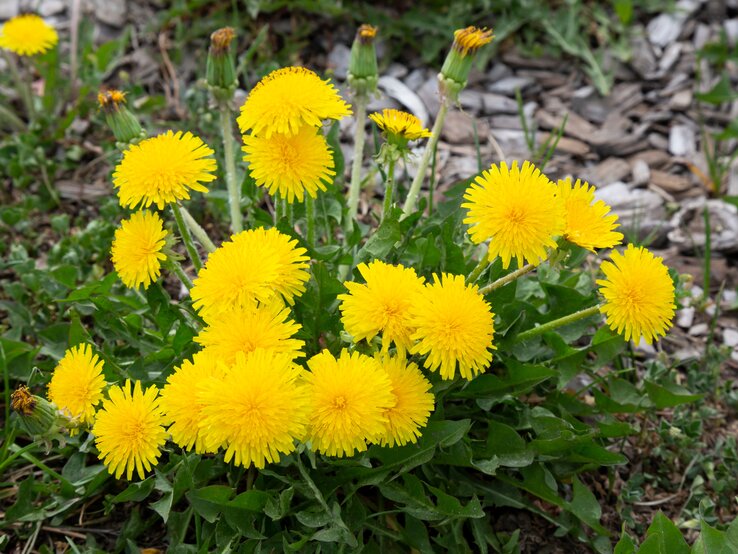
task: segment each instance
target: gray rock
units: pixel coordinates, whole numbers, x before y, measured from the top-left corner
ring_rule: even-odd
[[[429,114],[421,98],[401,81],[393,77],[385,76],[379,77],[378,86],[386,95],[396,100],[405,107],[412,113],[419,118],[424,126],[427,126],[429,121]]]
[[[704,248],[706,240],[706,232],[703,214],[706,207],[708,211],[710,220],[711,248],[713,252],[733,252],[738,251],[738,208],[719,199],[709,200],[702,198],[694,198],[683,202],[679,211],[672,217],[671,224],[673,229],[668,235],[669,240],[683,252],[691,252],[695,250]]]
[[[436,76],[432,76],[425,81],[421,87],[417,90],[417,94],[421,99],[430,115],[435,117],[440,108],[440,99],[438,87],[438,80]]]
[[[465,89],[459,95],[459,102],[464,109],[472,111],[476,113],[482,112],[484,107],[484,100],[483,95],[480,91]]]
[[[711,36],[711,29],[709,25],[700,22],[696,26],[692,41],[696,50],[702,49],[706,43],[710,40]]]
[[[635,159],[632,163],[631,169],[632,179],[633,185],[637,186],[641,186],[645,185],[649,182],[650,176],[650,169],[648,165],[644,160],[640,159]]]
[[[454,144],[474,144],[474,124],[471,116],[465,113],[455,110],[451,110],[447,116],[442,133],[442,137],[448,142]],[[486,142],[486,137],[489,132],[489,128],[485,121],[477,121],[476,133],[480,143]]]
[[[685,89],[678,92],[672,96],[669,100],[669,108],[676,111],[682,111],[686,110],[691,106],[693,97],[693,92],[689,89]]]
[[[113,1],[107,0],[95,0],[94,14],[99,21],[107,25],[118,28],[124,26],[126,22],[128,13],[127,0],[117,0]]]
[[[730,45],[733,46],[738,42],[738,19],[732,19],[724,21],[724,26],[727,38]]]
[[[738,196],[738,160],[734,160],[731,165],[728,176],[726,192],[727,196]]]
[[[588,168],[581,173],[583,179],[587,180],[589,183],[599,187],[608,185],[625,179],[631,172],[630,164],[622,158],[610,157],[593,167]]]
[[[674,42],[680,35],[685,23],[690,15],[700,7],[702,0],[680,0],[676,5],[674,11],[667,13],[662,13],[650,21],[647,27],[649,41],[654,45],[662,48]]]
[[[702,322],[695,325],[689,329],[688,334],[692,336],[702,336],[707,335],[709,328],[707,323]]]
[[[571,106],[579,115],[592,122],[600,124],[606,120],[607,116],[611,109],[607,101],[600,96],[592,86],[587,86],[574,91],[571,97]]]
[[[656,132],[648,134],[647,138],[649,145],[658,150],[667,150],[669,143],[668,139],[662,135]]]
[[[723,342],[728,346],[734,348],[738,346],[738,330],[734,329],[727,328],[723,330]]]
[[[491,81],[487,88],[490,92],[515,97],[516,90],[522,91],[534,83],[533,79],[528,77],[516,76],[510,76],[495,81]]]
[[[408,68],[404,65],[393,61],[384,73],[386,75],[401,79],[408,74]]]
[[[527,159],[530,155],[525,135],[522,130],[504,129],[493,129],[491,133],[505,156],[505,161],[510,162],[517,160]]]
[[[9,19],[18,15],[20,10],[20,4],[19,0],[0,0],[0,20],[5,20]]]
[[[416,69],[411,72],[404,78],[403,82],[412,90],[419,90],[420,88],[427,79],[426,72],[424,69]]]
[[[668,149],[670,153],[676,156],[688,156],[696,152],[696,139],[694,131],[690,126],[681,124],[672,126],[669,133],[668,145]]]
[[[510,76],[514,73],[512,71],[506,64],[499,62],[495,62],[492,66],[487,75],[488,82],[494,83]]]
[[[652,238],[654,243],[664,238],[669,229],[668,225],[665,221],[666,213],[664,199],[655,192],[645,189],[629,188],[624,182],[617,182],[598,189],[595,193],[596,198],[602,200],[612,208],[613,213],[618,215],[621,226],[619,230],[626,234],[636,236],[641,240]]]
[[[43,0],[40,4],[38,8],[38,14],[44,17],[48,17],[56,15],[61,13],[65,11],[66,7],[66,3],[62,0]]]
[[[333,48],[328,55],[327,63],[329,68],[333,69],[334,74],[338,79],[343,80],[347,78],[350,56],[350,48],[344,44],[338,43]]]
[[[665,73],[671,69],[678,60],[682,50],[682,44],[678,42],[674,42],[665,49],[659,61],[659,72]]]
[[[506,114],[516,114],[518,111],[518,106],[516,101],[505,96],[492,93],[483,93],[483,111],[485,115]]]
[[[677,326],[684,328],[690,328],[693,324],[695,312],[695,308],[690,306],[677,311],[677,315],[676,322]]]
[[[658,67],[655,55],[650,44],[646,38],[638,34],[632,40],[633,59],[632,57],[631,65],[640,76],[646,78],[651,78],[656,71]]]

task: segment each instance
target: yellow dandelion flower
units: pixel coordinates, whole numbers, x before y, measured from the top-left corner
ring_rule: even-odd
[[[62,412],[76,422],[83,424],[92,424],[95,418],[95,408],[103,398],[103,390],[106,384],[103,374],[103,362],[87,343],[69,348],[54,370],[51,380],[48,386],[48,398]]]
[[[237,120],[243,134],[250,130],[252,135],[263,135],[268,139],[274,132],[289,135],[296,134],[303,125],[319,127],[325,119],[339,119],[352,114],[350,107],[341,99],[336,88],[328,80],[324,80],[310,70],[300,67],[287,67],[274,71],[262,79],[252,90],[241,108],[240,115]]]
[[[219,358],[206,351],[202,351],[195,354],[191,361],[187,360],[168,377],[166,385],[162,389],[160,399],[160,406],[167,419],[171,424],[168,429],[172,439],[177,445],[186,450],[191,450],[194,446],[195,452],[202,454],[208,452],[206,448],[203,434],[199,427],[202,416],[203,404],[199,396],[204,389],[206,383],[214,379],[222,379],[225,374],[225,366]]]
[[[117,188],[120,204],[124,207],[134,208],[140,204],[145,208],[155,203],[158,209],[163,209],[166,204],[190,198],[189,189],[205,193],[209,190],[202,184],[215,180],[216,161],[211,156],[215,153],[200,138],[190,133],[175,132],[170,131],[132,145],[126,150],[113,175],[113,185]]]
[[[58,41],[58,35],[54,28],[46,23],[40,16],[32,14],[23,14],[12,18],[5,23],[0,31],[0,48],[9,50],[21,56],[31,56],[46,52],[56,45]]]
[[[416,299],[423,291],[424,278],[418,276],[413,268],[406,268],[401,265],[395,266],[376,260],[368,264],[359,264],[358,269],[367,284],[344,282],[349,294],[339,295],[342,322],[346,331],[358,342],[364,339],[370,341],[381,332],[382,336],[383,350],[387,350],[392,342],[400,353],[405,352],[412,344],[411,335],[414,330],[410,322],[410,310]]]
[[[294,451],[295,441],[304,437],[310,411],[308,392],[299,377],[304,371],[293,363],[290,356],[262,350],[257,350],[246,356],[239,354],[235,363],[221,381],[211,381],[206,384],[199,398],[203,405],[199,432],[204,435],[207,448],[212,449],[222,445],[225,449],[225,461],[248,467],[252,463],[258,468],[263,468],[266,463],[278,462],[281,454],[288,454]]]
[[[140,381],[136,381],[132,391],[130,380],[126,380],[124,387],[114,386],[109,390],[109,398],[105,400],[96,417],[92,432],[96,439],[96,445],[100,453],[100,458],[106,466],[109,472],[119,479],[125,471],[128,481],[133,477],[134,468],[141,479],[145,479],[145,473],[157,464],[167,437],[164,426],[165,420],[159,405],[158,390],[156,386],[151,386],[143,390]]]
[[[304,126],[292,135],[273,133],[268,138],[264,136],[244,135],[244,161],[248,162],[250,174],[258,186],[266,187],[271,195],[278,195],[292,204],[297,197],[299,203],[303,201],[305,191],[313,198],[317,197],[317,190],[326,191],[326,184],[331,184],[335,175],[333,156],[322,133],[314,127]]]
[[[664,336],[671,326],[675,308],[674,299],[675,292],[673,282],[663,261],[642,247],[636,247],[630,244],[622,255],[614,250],[611,255],[611,261],[602,262],[601,269],[606,278],[597,282],[605,301],[600,310],[606,317],[607,323],[611,329],[623,335],[625,339],[639,341],[642,336],[649,344],[660,336]]]
[[[160,276],[161,262],[167,258],[166,254],[162,251],[165,246],[168,233],[163,227],[163,222],[157,213],[143,210],[133,214],[128,220],[123,220],[120,227],[116,230],[111,250],[111,257],[114,267],[123,283],[129,288],[136,288],[141,285],[146,288]]]
[[[429,381],[425,378],[415,363],[408,363],[402,355],[397,357],[385,357],[381,359],[382,367],[389,377],[395,402],[394,406],[385,411],[385,416],[388,420],[385,433],[380,442],[382,446],[404,445],[410,442],[415,443],[421,434],[420,429],[426,426],[428,418],[434,406],[434,398]]]
[[[125,97],[126,93],[122,91],[114,89],[101,89],[97,96],[99,107],[104,110],[114,110],[119,108],[120,104],[124,104],[126,101]]]
[[[395,109],[384,109],[381,113],[377,112],[370,114],[369,117],[378,127],[381,131],[398,138],[407,141],[430,137],[432,133],[428,129],[424,128],[420,120],[415,115]]]
[[[565,207],[566,221],[564,236],[568,241],[594,252],[596,248],[611,248],[621,243],[624,236],[620,233],[613,230],[620,226],[617,222],[619,216],[610,213],[611,207],[601,200],[594,201],[595,187],[590,187],[588,183],[578,180],[572,185],[571,178],[558,181],[557,195]]]
[[[505,269],[509,267],[511,259],[516,257],[518,265],[522,267],[527,262],[536,265],[548,256],[545,248],[556,248],[555,238],[564,232],[565,218],[563,206],[556,199],[556,186],[532,164],[526,161],[520,169],[515,161],[510,168],[504,161],[498,166],[493,165],[489,171],[484,171],[467,190],[464,196],[467,201],[461,205],[469,210],[464,222],[471,225],[468,231],[473,242],[478,243],[490,240],[489,261],[499,256]]]
[[[281,354],[288,354],[292,360],[305,355],[301,350],[304,345],[304,341],[292,338],[300,329],[300,325],[289,319],[290,311],[278,302],[272,302],[265,305],[242,307],[236,307],[213,318],[208,326],[201,330],[195,341],[202,345],[210,354],[219,358],[229,365],[234,363],[238,353],[247,354],[257,349],[269,350]]]
[[[378,31],[378,27],[367,24],[362,24],[358,29],[357,34],[360,39],[364,41],[369,41],[375,38]]]
[[[281,297],[289,304],[293,304],[293,298],[302,294],[309,276],[307,269],[309,259],[304,248],[297,247],[297,241],[273,228],[258,228],[245,231],[232,236],[230,241],[224,242],[215,252],[211,253],[205,265],[195,280],[191,293],[193,305],[208,323],[219,314],[236,307],[251,307],[255,302],[268,303]]]
[[[378,442],[384,434],[388,421],[385,412],[395,403],[389,378],[377,360],[356,352],[350,354],[344,349],[337,360],[329,351],[324,351],[310,359],[308,363],[310,370],[304,376],[311,395],[312,407],[308,436],[312,449],[331,456],[350,456],[356,451],[366,451],[367,442]]]
[[[494,38],[492,29],[480,28],[474,26],[470,26],[463,29],[459,29],[454,32],[454,37],[453,48],[458,51],[464,56],[470,53],[474,53],[483,46],[491,42]]]
[[[424,366],[433,371],[440,370],[440,374],[443,379],[453,379],[457,365],[462,378],[470,380],[477,374],[485,371],[492,358],[494,328],[494,316],[489,305],[479,293],[477,285],[466,285],[464,276],[448,274],[442,274],[441,278],[434,274],[434,283],[426,285],[425,290],[413,306],[411,322],[417,329],[412,338],[418,342],[412,347],[411,352],[422,356],[427,355]]]

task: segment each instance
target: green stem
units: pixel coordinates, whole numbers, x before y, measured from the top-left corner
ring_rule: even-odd
[[[180,206],[180,210],[184,221],[191,232],[195,237],[209,253],[215,252],[216,247],[205,231],[184,206]]]
[[[171,269],[185,286],[190,291],[193,287],[193,283],[187,275],[179,262],[173,260],[169,260],[169,265]]]
[[[388,163],[387,174],[385,188],[385,193],[382,217],[382,222],[390,212],[392,205],[392,200],[394,184],[394,175],[396,160],[391,158]]]
[[[305,200],[307,235],[307,242],[312,247],[316,246],[315,237],[316,218],[315,209],[315,200],[308,193]]]
[[[14,131],[21,132],[25,130],[26,126],[24,122],[12,111],[4,106],[0,105],[0,122],[4,121],[7,123],[7,127]]]
[[[25,454],[30,450],[38,446],[35,441],[21,448],[14,444],[10,448],[12,452],[0,465],[0,476],[5,468],[16,459],[21,456]]]
[[[436,150],[436,148],[451,101],[445,98],[442,102],[432,130],[432,134],[423,153],[417,173],[412,183],[406,200],[403,209],[403,218],[409,216],[411,212],[415,210],[417,198],[422,184],[425,178],[425,173],[428,167],[431,156]]]
[[[232,121],[232,114],[228,99],[219,100],[220,124],[222,133],[224,152],[226,182],[228,191],[232,232],[237,233],[243,231],[243,222],[240,204],[240,192],[236,176],[234,144]]]
[[[33,95],[29,85],[26,81],[24,81],[17,67],[15,58],[10,54],[6,52],[5,57],[11,74],[15,82],[17,90],[23,102],[26,106],[29,121],[35,120],[36,112],[33,100]]]
[[[600,311],[600,305],[597,305],[587,308],[548,322],[519,334],[515,338],[514,342],[521,342],[540,335],[551,330],[567,325],[588,317],[598,314]]]
[[[369,98],[365,95],[357,95],[355,102],[355,116],[356,122],[354,142],[354,155],[352,163],[351,179],[348,198],[348,217],[347,226],[357,216],[359,199],[361,187],[361,169],[363,161],[363,156],[365,140],[365,129],[366,109]]]
[[[489,248],[485,254],[480,258],[479,262],[472,271],[467,278],[467,283],[471,284],[475,282],[489,265]]]
[[[180,206],[177,202],[171,204],[176,223],[182,239],[189,256],[195,268],[196,272],[199,272],[202,266],[202,262],[194,243],[189,229],[185,223]]]
[[[531,264],[527,264],[522,267],[500,278],[479,290],[479,294],[485,295],[513,281],[523,275],[535,269],[535,266]]]

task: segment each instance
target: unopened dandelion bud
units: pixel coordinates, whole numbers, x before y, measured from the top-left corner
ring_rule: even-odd
[[[454,31],[454,41],[438,76],[441,95],[455,101],[459,94],[466,86],[471,67],[478,49],[492,41],[494,37],[492,30],[482,29],[472,26]]]
[[[32,436],[44,435],[52,429],[56,420],[56,412],[51,403],[41,397],[32,394],[27,386],[21,385],[11,394],[11,407],[18,415],[22,426],[27,433]]]
[[[231,96],[237,85],[234,57],[230,47],[231,43],[235,36],[234,28],[229,27],[225,27],[215,31],[211,35],[211,41],[207,59],[206,74],[207,81],[216,96],[223,96],[228,99]]]
[[[375,39],[378,28],[367,24],[363,24],[358,28],[351,50],[348,74],[348,81],[353,91],[358,95],[365,95],[375,92],[377,88],[378,76],[377,62],[375,44]]]
[[[118,143],[125,144],[136,142],[145,137],[145,133],[137,119],[126,107],[125,93],[117,90],[101,90],[98,95],[98,101],[100,108],[104,112],[107,124],[111,129]]]

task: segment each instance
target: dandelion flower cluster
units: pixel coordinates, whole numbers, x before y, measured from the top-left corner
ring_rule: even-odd
[[[468,201],[461,206],[469,210],[464,222],[471,225],[469,233],[473,242],[478,243],[490,240],[489,254],[490,262],[499,255],[504,268],[508,268],[512,259],[516,258],[518,265],[522,267],[526,262],[536,265],[547,257],[546,248],[556,248],[556,237],[563,233],[565,224],[563,205],[556,200],[556,186],[532,164],[526,161],[520,168],[516,162],[509,168],[504,161],[481,174],[467,190],[463,197]]]
[[[412,344],[411,335],[414,330],[410,321],[410,310],[423,290],[424,280],[416,275],[415,269],[387,264],[376,259],[369,264],[359,264],[358,269],[366,283],[345,282],[348,293],[339,295],[342,324],[356,342],[364,340],[370,341],[381,332],[383,348],[385,352],[393,342],[399,352],[404,353]]]
[[[390,137],[406,141],[415,140],[431,137],[431,133],[428,129],[424,128],[420,120],[414,115],[395,109],[384,109],[381,113],[377,112],[370,114],[369,117],[378,127],[382,131]]]
[[[167,433],[164,427],[165,417],[159,405],[158,388],[152,385],[144,390],[139,380],[133,385],[127,379],[124,386],[114,386],[109,389],[109,398],[103,401],[102,407],[97,414],[92,431],[101,459],[111,474],[118,478],[125,473],[127,480],[131,479],[135,470],[142,480],[146,472],[156,465],[167,437]]]
[[[582,183],[579,179],[572,185],[571,178],[558,181],[557,194],[564,206],[566,223],[564,233],[564,237],[569,241],[593,252],[598,248],[611,248],[621,243],[623,239],[623,234],[614,230],[619,226],[617,215],[610,214],[611,208],[603,201],[594,199],[595,189],[586,182]]]
[[[271,195],[278,194],[292,204],[296,198],[301,203],[306,193],[313,198],[317,197],[318,190],[326,191],[326,184],[332,183],[335,175],[333,157],[324,136],[315,127],[303,126],[293,134],[275,133],[269,136],[253,135],[243,135],[245,159],[249,163],[250,174],[258,186],[266,187]]]
[[[470,53],[474,53],[483,46],[491,42],[494,38],[492,29],[480,28],[470,26],[465,28],[454,31],[454,39],[452,48],[460,52],[463,57]]]
[[[417,341],[411,349],[412,353],[427,355],[424,366],[433,371],[439,371],[442,378],[453,379],[457,366],[462,377],[470,380],[477,374],[484,371],[491,361],[492,357],[494,326],[494,316],[489,305],[479,293],[476,285],[467,285],[463,276],[447,274],[442,274],[440,278],[434,274],[434,282],[427,285],[424,293],[412,308],[412,323],[416,329],[412,338]]]
[[[351,109],[340,97],[337,90],[328,80],[324,80],[310,70],[300,67],[287,67],[274,71],[262,79],[252,90],[242,107],[238,120],[241,132],[245,134],[250,130],[252,135],[268,137],[275,133],[279,133],[290,136],[298,133],[302,126],[320,127],[324,119],[340,119],[351,114]]]
[[[281,454],[288,454],[295,450],[295,441],[304,437],[310,411],[309,397],[301,378],[303,370],[294,364],[290,356],[263,350],[256,350],[248,356],[239,353],[235,363],[221,380],[212,380],[206,383],[198,398],[203,404],[201,412],[200,433],[204,435],[206,449],[210,450],[225,447],[225,460],[247,467],[252,463],[258,468],[263,468],[265,464],[279,461]]]
[[[190,133],[168,131],[130,146],[125,152],[113,175],[113,183],[118,192],[121,206],[132,208],[139,206],[148,207],[154,204],[161,210],[167,204],[190,198],[189,191],[209,192],[203,184],[215,180],[216,161],[212,156],[214,152],[199,138]]]
[[[103,362],[94,352],[89,344],[81,344],[68,349],[54,370],[53,374],[48,386],[48,398],[63,413],[77,423],[82,424],[90,424],[94,422],[96,407],[103,398],[103,391],[106,385],[103,373]]]
[[[31,56],[44,53],[54,47],[58,41],[57,31],[36,14],[23,14],[12,18],[5,23],[0,31],[0,48],[9,50],[21,56]]]
[[[222,378],[226,367],[219,358],[206,350],[195,353],[191,361],[186,359],[178,369],[167,378],[167,382],[161,391],[160,400],[161,408],[171,423],[168,430],[174,443],[186,450],[194,449],[197,453],[207,453],[204,436],[199,427],[204,405],[200,396],[206,384],[211,380],[217,380]]]
[[[122,282],[129,288],[136,288],[142,285],[144,289],[159,278],[162,263],[167,257],[163,250],[165,246],[168,233],[163,227],[163,222],[157,213],[143,210],[133,214],[130,218],[121,222],[121,226],[116,230],[111,250],[112,262]]]
[[[333,456],[350,456],[356,451],[365,451],[369,442],[377,442],[383,439],[389,420],[385,412],[396,404],[390,379],[377,360],[356,352],[350,353],[344,349],[336,359],[329,351],[324,351],[310,359],[308,363],[310,370],[304,375],[312,405],[308,430],[308,438],[314,450]]]
[[[641,337],[650,344],[670,328],[675,309],[674,298],[674,285],[662,258],[657,257],[642,247],[636,247],[630,244],[622,254],[616,251],[611,254],[611,261],[604,261],[600,267],[606,279],[596,280],[605,302],[601,309],[610,328],[623,335],[625,339],[638,341]]]
[[[230,241],[225,242],[211,255],[195,280],[191,293],[194,307],[199,310],[201,316],[207,321],[236,307],[251,307],[256,302],[267,303],[280,298],[290,304],[305,291],[305,283],[309,277],[307,269],[309,259],[304,248],[297,247],[297,241],[273,228],[258,228],[245,231],[232,236]]]

